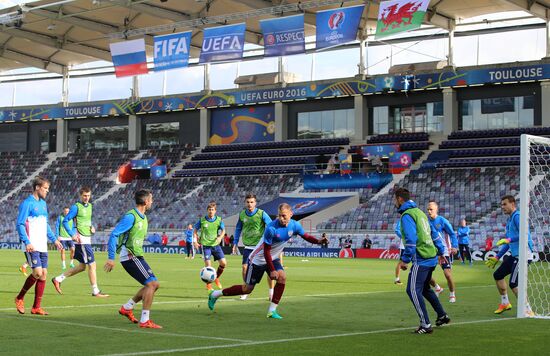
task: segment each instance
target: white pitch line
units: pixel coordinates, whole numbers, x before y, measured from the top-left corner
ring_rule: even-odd
[[[333,297],[357,295],[384,294],[382,293],[400,293],[404,292],[404,289],[394,289],[396,290],[378,291],[352,292],[346,293],[318,294],[299,295],[289,296],[285,295],[283,299],[310,298],[321,297]],[[114,307],[118,307],[122,305],[120,303],[116,304],[101,304],[79,305],[51,306],[47,307],[48,310],[53,309],[62,309],[85,308]],[[179,304],[194,303],[204,303],[207,299],[201,299],[178,301],[180,300],[154,302],[153,305]],[[478,288],[495,287],[492,283],[491,285],[468,286],[459,288],[456,288],[460,290],[465,289]],[[247,303],[237,299],[229,299],[225,298],[218,301],[224,303],[230,302],[241,303]],[[267,301],[266,297],[257,297],[255,298],[247,298],[247,301]],[[4,308],[0,308],[0,311],[13,311],[15,307],[6,307]]]
[[[106,354],[101,356],[120,356],[143,355],[163,354],[167,353],[186,352],[205,350],[251,346],[292,342],[325,339],[353,336],[367,335],[387,333],[412,330],[415,327],[404,327],[398,328],[376,330],[359,332],[336,334],[316,336],[292,338],[273,340],[258,341],[223,345],[202,346],[198,347],[175,349],[158,350],[139,352],[115,354]],[[462,325],[493,322],[508,320],[516,320],[516,318],[503,318],[501,319],[490,319],[453,323],[444,327],[451,327],[457,325]]]
[[[7,315],[0,315],[0,318],[7,318],[17,320],[32,321],[74,326],[104,330],[113,331],[117,331],[127,333],[149,334],[157,336],[184,337],[206,339],[216,340],[223,341],[230,341],[234,342],[236,341],[244,343],[252,342],[251,340],[217,337],[206,336],[186,334],[164,332],[162,331],[158,332],[135,329],[137,330],[110,327],[95,325],[78,323],[55,320],[48,319],[30,318]]]

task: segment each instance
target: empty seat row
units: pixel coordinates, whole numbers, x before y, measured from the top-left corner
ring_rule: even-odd
[[[246,151],[224,152],[212,152],[195,154],[192,158],[193,161],[202,160],[211,160],[232,159],[243,158],[266,157],[296,156],[309,156],[325,154],[333,154],[339,151],[339,147],[307,147],[305,148],[299,148],[279,149],[255,151]]]
[[[424,132],[419,132],[417,133],[410,133],[388,134],[378,135],[368,139],[367,143],[394,143],[420,141],[429,141],[429,134]]]
[[[239,151],[246,150],[272,149],[279,148],[307,147],[322,146],[349,145],[349,138],[332,138],[330,139],[318,139],[296,140],[291,140],[280,142],[276,141],[266,142],[244,143],[221,145],[213,145],[203,148],[203,152]]]
[[[463,131],[456,131],[451,133],[448,138],[451,140],[457,139],[480,138],[505,137],[520,136],[521,134],[544,135],[550,135],[550,127],[531,127],[529,128],[513,128],[501,129],[485,130]]]

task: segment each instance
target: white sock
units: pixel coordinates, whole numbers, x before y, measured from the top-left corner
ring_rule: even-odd
[[[223,295],[223,294],[222,290],[214,290],[211,295],[212,295],[212,297],[217,299],[218,298]]]
[[[74,260],[72,259],[71,258],[70,264],[74,264]]]
[[[66,277],[66,276],[63,275],[65,274],[62,274],[56,277],[55,278],[56,281],[60,283],[63,282]]]
[[[100,291],[97,285],[98,284],[93,284],[92,287],[92,292],[94,295],[100,293]]]
[[[400,277],[396,277],[395,279],[396,283],[398,281],[400,281]]]
[[[455,292],[453,291],[454,292],[450,292],[450,297],[455,297]]]
[[[150,311],[148,310],[142,310],[142,312],[140,322],[143,323],[147,322],[149,319],[149,315]]]
[[[442,289],[436,282],[435,290],[441,290]]]
[[[427,324],[421,323],[421,326],[425,328],[430,328],[431,326],[431,324]]]
[[[134,307],[136,303],[132,300],[134,299],[130,299],[127,303],[123,305],[124,309],[128,310],[132,310]]]
[[[274,291],[274,289],[272,288],[269,289],[269,294],[270,298],[273,297]]]
[[[510,304],[509,303],[508,295],[506,294],[502,295],[501,296],[501,304],[508,305],[506,304]]]
[[[66,262],[64,261],[62,261],[62,267],[65,268],[66,268]]]
[[[279,304],[276,304],[272,302],[271,302],[269,307],[268,312],[272,312],[276,310],[278,305]]]

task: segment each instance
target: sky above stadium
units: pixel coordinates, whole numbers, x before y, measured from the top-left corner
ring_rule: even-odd
[[[26,4],[38,1],[40,0],[0,0],[0,10],[3,9],[11,7],[17,5],[22,4]]]

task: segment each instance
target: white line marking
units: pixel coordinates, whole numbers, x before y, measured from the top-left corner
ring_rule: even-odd
[[[283,299],[309,298],[320,297],[338,297],[342,296],[379,294],[388,293],[404,293],[405,289],[394,289],[396,290],[378,291],[352,292],[346,293],[318,294],[312,294],[288,296],[285,295]],[[52,306],[48,306],[47,309],[62,309],[85,308],[114,307],[119,307],[122,305],[120,304],[101,304],[79,305]],[[176,304],[199,303],[206,303],[206,298],[198,299],[179,301],[180,300],[153,302],[154,305]],[[221,298],[218,302],[227,303],[245,303],[248,301],[267,301],[267,297],[257,297],[255,298],[247,298],[246,302],[238,299]],[[479,288],[495,287],[493,283],[490,285],[485,285],[469,286],[458,288],[460,290],[464,289]],[[4,308],[0,308],[0,311],[13,311],[15,307],[6,307]]]
[[[149,331],[138,329],[130,329],[118,328],[95,325],[78,323],[47,319],[32,318],[26,317],[6,315],[5,314],[0,316],[0,318],[7,318],[17,320],[31,321],[51,323],[65,325],[75,326],[87,328],[91,328],[103,330],[125,332],[123,333],[128,333],[149,334],[157,336],[184,337],[207,339],[225,341],[230,341],[234,342],[236,341],[245,343],[254,342],[249,340],[230,338],[216,337],[205,336],[186,334],[172,333],[160,331],[159,332]]]
[[[260,345],[292,342],[323,339],[327,339],[341,337],[365,335],[377,334],[413,330],[415,327],[404,327],[398,328],[376,330],[359,332],[338,334],[316,336],[292,338],[273,340],[258,341],[223,345],[216,345],[187,348],[175,349],[157,350],[140,352],[117,354],[107,354],[102,356],[119,356],[142,355],[148,355],[169,353],[184,352],[229,348]],[[462,325],[510,320],[516,320],[516,318],[504,318],[500,319],[489,319],[473,321],[460,322],[451,324],[445,327],[451,327],[455,325]]]

